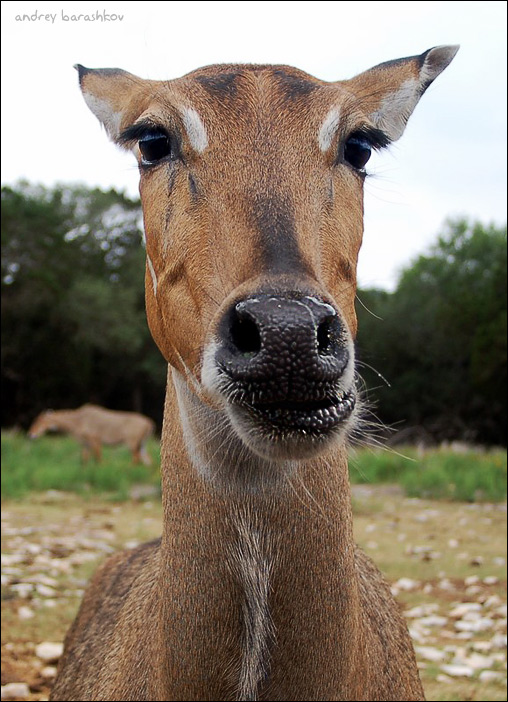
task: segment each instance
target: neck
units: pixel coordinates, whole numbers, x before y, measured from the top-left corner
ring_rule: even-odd
[[[168,383],[162,446],[162,473],[164,516],[161,580],[162,591],[173,593],[161,623],[167,644],[164,648],[169,658],[162,667],[168,672],[164,687],[171,688],[171,680],[178,680],[181,696],[170,699],[196,699],[195,693],[202,694],[204,677],[211,699],[307,699],[302,691],[322,692],[319,699],[331,699],[333,692],[329,671],[332,663],[343,681],[354,673],[353,659],[358,655],[358,595],[354,564],[351,504],[344,447],[335,451],[332,457],[315,459],[297,464],[270,463],[238,450],[231,438],[227,450],[220,447],[226,427],[224,420],[211,426],[220,427],[214,459],[211,445],[204,448],[196,429],[197,419],[216,411],[189,397],[177,375],[175,389]],[[262,478],[250,479],[256,466]],[[228,465],[232,484],[226,483]],[[178,618],[173,617],[177,601]],[[174,419],[180,413],[182,424]]]

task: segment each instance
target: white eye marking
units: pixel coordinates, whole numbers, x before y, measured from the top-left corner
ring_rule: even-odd
[[[339,124],[340,114],[340,110],[334,106],[329,112],[324,121],[319,131],[318,138],[320,148],[322,152],[326,152],[330,147]]]
[[[114,112],[111,108],[110,104],[106,101],[96,97],[89,93],[84,92],[83,94],[85,101],[89,108],[104,126],[110,138],[114,140],[117,138],[120,132],[120,127],[122,116],[121,112]]]
[[[181,109],[182,116],[185,128],[190,141],[191,145],[198,153],[202,153],[208,145],[208,136],[204,125],[199,115],[195,109],[186,107]]]
[[[147,253],[147,265],[151,275],[152,279],[154,293],[155,297],[157,293],[157,279],[155,271],[152,262],[150,258]]]

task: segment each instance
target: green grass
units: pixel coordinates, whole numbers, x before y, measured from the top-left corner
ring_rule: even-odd
[[[159,442],[153,439],[146,447],[154,462],[151,466],[133,465],[130,453],[126,447],[104,447],[102,460],[99,464],[92,460],[82,464],[80,446],[75,440],[65,436],[47,436],[31,441],[21,432],[2,432],[2,457],[1,486],[3,499],[19,499],[32,492],[55,490],[78,493],[82,495],[91,494],[109,494],[112,499],[123,500],[128,499],[130,487],[135,484],[144,483],[159,486]]]
[[[505,501],[507,486],[507,454],[504,450],[456,452],[445,449],[434,449],[419,453],[413,448],[405,448],[400,451],[359,449],[352,452],[350,460],[350,475],[353,483],[395,483],[400,485],[407,496],[432,499],[441,499],[471,502],[483,501],[490,502]]]
[[[31,492],[39,492],[53,489],[81,494],[107,494],[114,499],[126,499],[133,484],[159,485],[159,443],[155,440],[149,443],[148,450],[153,460],[153,466],[133,466],[129,451],[124,447],[104,447],[102,462],[98,464],[91,460],[85,464],[81,464],[79,444],[74,440],[64,436],[46,436],[32,442],[21,432],[2,432],[2,498],[20,498]],[[422,453],[413,448],[405,448],[397,452],[386,450],[356,449],[350,453],[350,473],[352,482],[373,484],[384,483],[399,484],[409,497],[475,502],[479,501],[496,502],[506,500],[507,478],[507,463],[506,450],[457,452],[443,449],[428,450]]]

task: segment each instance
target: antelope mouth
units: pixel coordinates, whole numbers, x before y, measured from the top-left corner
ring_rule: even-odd
[[[320,399],[290,400],[256,402],[245,399],[239,402],[232,402],[233,406],[248,414],[255,424],[259,424],[266,429],[278,430],[280,434],[296,434],[315,436],[325,435],[342,426],[352,414],[356,405],[356,395],[354,391],[336,393],[332,396]]]

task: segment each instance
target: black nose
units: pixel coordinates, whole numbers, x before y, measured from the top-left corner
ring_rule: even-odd
[[[265,393],[267,401],[273,401],[277,398],[300,400],[309,394],[315,396],[317,387],[330,385],[341,378],[349,362],[349,357],[343,325],[337,312],[333,306],[317,298],[298,294],[278,295],[261,294],[236,303],[223,319],[219,332],[223,342],[217,351],[216,360],[223,372],[232,380],[246,386],[256,385],[254,392]]]

